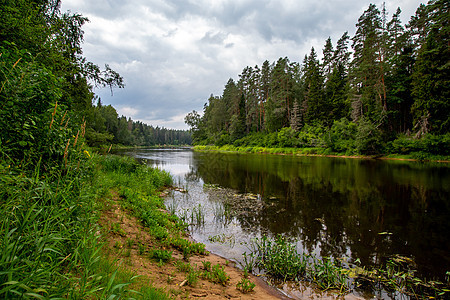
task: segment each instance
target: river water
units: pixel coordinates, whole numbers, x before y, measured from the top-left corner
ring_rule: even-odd
[[[149,165],[171,172],[178,190],[172,191],[166,199],[166,206],[189,223],[192,238],[207,245],[207,250],[244,265],[242,253],[250,251],[252,239],[264,236],[274,237],[280,234],[295,242],[299,251],[306,251],[318,256],[339,258],[351,263],[359,259],[362,266],[377,266],[393,255],[402,255],[415,261],[418,276],[444,280],[446,271],[450,271],[450,164],[320,157],[303,157],[262,154],[237,154],[210,152],[195,152],[189,149],[140,149],[127,150],[123,153],[137,158]],[[370,294],[359,292],[359,296],[384,298],[384,294]],[[285,285],[286,292],[295,296],[295,291]]]

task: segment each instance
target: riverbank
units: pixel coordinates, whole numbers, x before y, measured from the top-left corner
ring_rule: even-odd
[[[162,188],[172,185],[172,176],[166,172],[140,165],[133,158],[113,156],[99,156],[85,149],[81,156],[45,173],[39,171],[38,167],[31,173],[20,165],[0,163],[0,188],[2,199],[0,207],[0,238],[1,242],[0,253],[0,298],[8,299],[17,297],[45,299],[50,298],[105,299],[132,298],[137,299],[226,298],[250,299],[254,297],[265,299],[281,298],[255,277],[244,278],[244,274],[224,259],[207,253],[204,245],[190,241],[184,229],[186,225],[165,210],[163,199],[159,195]]]
[[[307,156],[329,157],[340,158],[363,159],[397,160],[402,161],[424,161],[444,163],[450,163],[450,156],[424,155],[420,158],[417,154],[413,155],[388,154],[386,155],[350,155],[339,153],[332,153],[326,149],[322,148],[272,148],[255,146],[239,147],[231,145],[218,146],[210,145],[204,146],[197,145],[192,148],[196,151],[212,151],[232,153],[254,153],[267,154],[284,155]]]
[[[102,168],[99,177],[103,189],[108,188],[109,192],[103,198],[104,205],[99,222],[104,233],[105,256],[119,266],[123,273],[131,273],[134,277],[138,276],[126,290],[140,290],[145,287],[158,294],[159,299],[178,299],[191,298],[224,299],[234,298],[249,299],[283,299],[283,295],[267,285],[261,280],[234,267],[232,263],[221,257],[207,252],[204,245],[191,241],[184,229],[186,225],[176,217],[166,212],[162,197],[168,192],[161,192],[163,187],[168,187],[171,183],[170,175],[161,170],[151,169],[137,164],[133,159],[126,157],[108,156],[101,161]]]
[[[165,175],[158,179],[158,170],[135,167],[135,163],[126,158],[106,157],[110,162],[104,164],[110,174],[100,181],[105,182],[114,178],[113,184],[107,184],[114,189],[110,200],[114,207],[113,211],[117,216],[105,224],[119,224],[105,228],[110,235],[109,244],[110,253],[114,260],[121,261],[126,268],[141,276],[147,284],[151,281],[154,287],[174,297],[185,297],[186,293],[190,293],[191,297],[219,297],[236,295],[238,284],[246,282],[248,289],[252,286],[244,280],[244,273],[239,271],[236,276],[232,275],[233,271],[229,271],[230,263],[224,260],[220,263],[211,255],[205,255],[203,244],[182,242],[186,235],[179,235],[176,229],[182,229],[183,225],[176,222],[176,218],[167,213],[161,199],[155,196],[147,195],[146,187],[148,182],[164,182]],[[235,213],[239,213],[234,204],[235,192],[231,191],[219,198],[231,200],[226,204]],[[249,207],[242,207],[241,212],[247,212],[255,207],[249,200],[258,198],[251,195],[244,195],[245,202]],[[198,196],[191,185],[185,189],[176,189],[175,194],[188,194],[194,197]],[[192,210],[193,215],[180,218],[195,222],[197,210]],[[341,274],[349,274],[356,270],[338,269]],[[175,211],[173,203],[169,203],[167,207],[170,211]],[[274,245],[275,249],[282,248],[282,253],[286,252],[282,245]],[[216,275],[210,275],[213,265],[216,269]],[[294,293],[304,289],[297,284]],[[202,291],[203,285],[214,284]],[[164,196],[172,192],[165,191],[159,195]],[[306,270],[315,270],[318,268],[309,266]],[[132,285],[132,289],[139,289],[139,285]],[[287,266],[292,262],[279,262]],[[312,281],[317,277],[307,276]],[[300,255],[293,252],[290,257]],[[347,293],[346,298],[355,296]],[[208,290],[216,290],[212,295]],[[132,217],[128,217],[125,213],[130,213]],[[316,261],[319,265],[324,264],[320,261]],[[256,252],[255,257],[261,257]],[[225,191],[221,187],[218,191]],[[272,200],[269,205],[274,205]],[[238,281],[234,283],[233,278]]]

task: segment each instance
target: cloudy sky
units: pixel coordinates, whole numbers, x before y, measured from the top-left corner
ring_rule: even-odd
[[[112,97],[108,89],[95,90],[105,104],[112,104],[120,114],[151,125],[176,129],[187,129],[183,117],[192,110],[201,111],[210,94],[221,95],[224,87],[229,78],[237,79],[244,67],[259,65],[266,59],[272,62],[285,55],[292,61],[300,62],[313,46],[320,55],[326,39],[330,36],[334,44],[346,30],[353,36],[358,18],[372,2],[381,8],[382,0],[195,0],[62,0],[62,11],[70,11],[88,17],[90,22],[84,26],[85,38],[83,49],[87,59],[101,66],[108,64],[123,76],[126,84],[125,89],[115,90]],[[402,10],[402,19],[405,24],[423,0],[385,0],[389,19],[399,6]]]

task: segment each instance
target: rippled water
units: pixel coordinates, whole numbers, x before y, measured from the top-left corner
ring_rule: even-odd
[[[166,201],[167,207],[192,223],[190,228],[193,239],[206,244],[208,250],[237,262],[242,262],[242,253],[249,252],[249,243],[252,238],[268,235],[272,237],[281,234],[296,242],[298,250],[338,258],[345,258],[350,262],[359,259],[364,266],[378,265],[394,253],[413,258],[421,276],[443,280],[446,272],[450,270],[450,169],[448,164],[314,157],[302,157],[256,154],[232,154],[197,152],[187,149],[139,149],[123,153],[143,160],[149,165],[169,171],[174,177],[178,191],[173,191]],[[197,222],[198,217],[204,217],[204,222]]]

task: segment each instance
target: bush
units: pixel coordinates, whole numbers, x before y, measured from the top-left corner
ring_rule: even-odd
[[[446,156],[450,155],[450,133],[443,135],[438,135],[428,134],[423,137],[419,139],[415,139],[404,135],[400,136],[396,139],[388,144],[386,148],[388,152],[392,153],[403,154],[410,154],[417,158],[425,158],[428,154],[441,155]]]
[[[355,144],[356,152],[360,154],[367,154],[367,155],[380,153],[383,149],[382,140],[382,134],[380,130],[372,123],[368,120],[364,119],[361,119],[358,124],[355,139]]]
[[[355,152],[355,140],[357,129],[357,125],[345,118],[338,121],[335,121],[329,131],[325,134],[324,138],[326,145],[331,151],[340,153],[344,152],[349,154]]]
[[[296,136],[296,132],[291,128],[289,127],[285,127],[280,130],[277,135],[277,143],[279,147],[296,147],[300,144]]]
[[[325,143],[323,139],[323,137],[325,133],[325,129],[323,126],[319,125],[311,126],[313,125],[305,125],[301,130],[298,135],[299,145],[301,147],[325,147]]]

